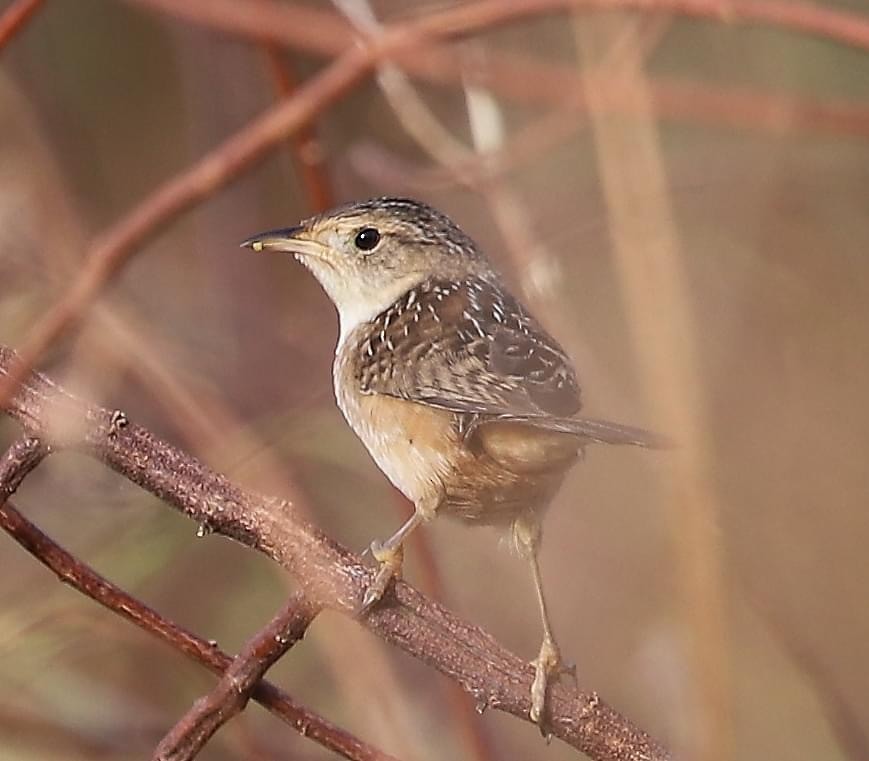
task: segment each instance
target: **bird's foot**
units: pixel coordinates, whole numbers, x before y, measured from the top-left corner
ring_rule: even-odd
[[[381,599],[391,581],[395,578],[400,577],[403,559],[403,545],[390,546],[389,542],[383,543],[375,539],[370,546],[370,552],[379,565],[374,578],[365,591],[362,602],[362,612],[366,611],[375,603]]]
[[[546,711],[547,697],[550,684],[555,681],[563,674],[570,674],[575,682],[576,676],[575,666],[571,664],[566,664],[562,661],[559,649],[551,637],[546,636],[543,641],[538,657],[530,663],[535,667],[535,674],[531,688],[531,707],[529,713],[530,718],[537,726],[548,743],[551,739],[551,733],[547,726]]]

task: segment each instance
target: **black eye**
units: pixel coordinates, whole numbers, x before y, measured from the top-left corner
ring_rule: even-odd
[[[364,227],[357,234],[354,241],[356,247],[363,251],[371,251],[377,246],[380,241],[380,234],[377,229],[370,227]]]

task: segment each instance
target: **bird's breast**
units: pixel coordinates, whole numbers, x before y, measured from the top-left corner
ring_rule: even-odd
[[[451,413],[424,405],[379,394],[366,394],[361,391],[351,369],[338,353],[335,364],[334,379],[336,400],[347,422],[366,447],[378,466],[395,486],[409,499],[416,502],[440,492],[444,481],[456,464],[457,453],[457,437]]]

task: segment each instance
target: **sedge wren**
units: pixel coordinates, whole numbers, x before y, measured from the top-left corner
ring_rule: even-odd
[[[534,664],[530,716],[543,730],[547,683],[564,668],[550,626],[538,562],[542,515],[569,469],[592,442],[653,447],[663,444],[659,436],[637,428],[575,416],[580,408],[580,391],[575,372],[565,352],[506,287],[478,246],[450,219],[425,204],[405,199],[380,198],[343,206],[307,220],[298,226],[259,234],[241,244],[254,250],[290,252],[314,274],[338,310],[340,329],[333,370],[335,395],[345,418],[387,477],[416,506],[413,515],[388,539],[370,544],[378,569],[362,600],[363,609],[378,601],[401,568],[404,541],[416,527],[443,512],[472,524],[510,527],[517,551],[530,563],[543,625],[543,643]]]

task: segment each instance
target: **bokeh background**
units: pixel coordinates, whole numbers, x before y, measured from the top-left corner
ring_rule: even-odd
[[[338,327],[334,311],[311,277],[288,257],[254,257],[237,243],[257,230],[291,224],[330,203],[384,194],[417,196],[449,213],[476,238],[576,361],[589,414],[683,434],[676,454],[597,448],[573,471],[547,517],[542,564],[557,634],[581,680],[662,741],[722,758],[854,759],[869,754],[869,82],[868,53],[791,31],[658,16],[571,15],[559,12],[488,30],[455,44],[465,75],[434,83],[389,70],[356,86],[298,138],[173,223],[133,257],[75,334],[44,357],[41,366],[79,394],[129,415],[252,489],[303,496],[319,526],[358,551],[394,529],[407,509],[343,422],[333,400],[330,367]],[[75,275],[92,238],[325,64],[308,49],[279,51],[148,9],[149,2],[50,0],[0,53],[0,339],[14,348]],[[0,760],[146,758],[161,736],[214,678],[66,587],[11,542],[0,537]],[[104,574],[169,617],[233,652],[279,608],[294,583],[274,562],[219,537],[196,538],[196,526],[92,461],[62,454],[28,478],[16,501],[33,521]],[[327,612],[269,675],[300,701],[401,759],[567,759],[577,754],[556,742],[546,749],[533,726],[491,711],[479,717],[441,676],[385,645],[352,621]],[[540,633],[529,573],[498,532],[439,520],[410,549],[407,578],[526,657],[536,654]],[[318,759],[332,756],[253,705],[208,744],[203,759]],[[424,3],[310,3],[333,21],[407,18],[433,9]],[[515,78],[493,75],[498,60],[518,66]],[[865,2],[826,3],[865,16]],[[4,418],[0,438],[5,446],[17,432]]]

